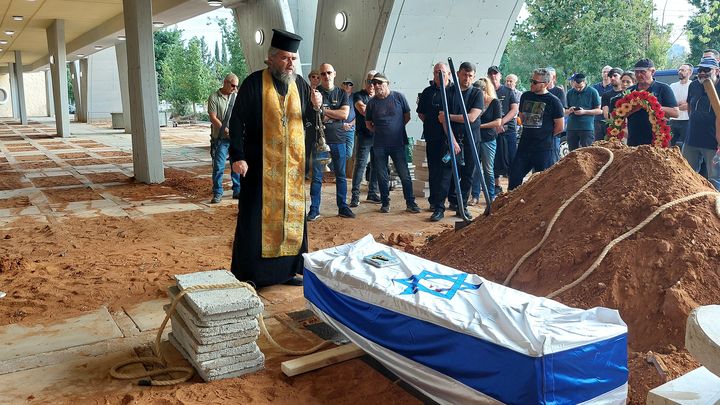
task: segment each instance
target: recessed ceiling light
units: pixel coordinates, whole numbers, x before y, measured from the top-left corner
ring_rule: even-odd
[[[126,36],[124,35],[120,35],[116,38],[121,41],[125,41],[126,40]]]
[[[7,40],[0,40],[0,45],[5,45],[9,42]]]
[[[78,57],[82,58],[85,57],[85,54],[77,54],[77,58]]]
[[[2,52],[4,50],[0,48],[0,52]]]
[[[151,24],[155,27],[160,28],[164,26],[165,24],[164,22],[160,21],[155,21]]]
[[[221,0],[208,0],[208,5],[214,7],[218,7],[223,5]]]
[[[15,31],[9,30],[7,30],[3,32],[7,35],[14,35]]]
[[[16,15],[11,18],[15,21],[21,21],[25,18],[22,16]]]
[[[96,45],[95,44],[94,49],[97,49],[98,50],[103,48],[104,47],[100,45]]]

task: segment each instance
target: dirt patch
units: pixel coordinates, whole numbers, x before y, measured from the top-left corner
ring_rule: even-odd
[[[35,177],[30,179],[33,184],[37,187],[43,188],[44,187],[64,186],[75,185],[79,185],[83,183],[80,180],[70,175],[63,175],[61,176]]]
[[[79,188],[56,189],[45,189],[43,191],[50,203],[64,203],[97,200],[103,200],[103,197],[99,195],[96,191],[88,187],[77,187]]]
[[[18,169],[26,170],[38,169],[47,168],[55,168],[61,166],[50,160],[45,161],[29,162],[19,163],[15,165]]]
[[[74,153],[58,153],[57,156],[62,159],[77,159],[90,158],[92,157],[88,154],[83,152],[78,152]]]
[[[65,144],[55,144],[51,145],[47,145],[45,149],[52,150],[73,149],[74,149],[78,148],[77,147],[73,145]]]
[[[685,322],[689,311],[696,306],[716,303],[720,282],[720,252],[716,246],[720,236],[720,220],[714,212],[714,199],[700,198],[665,211],[641,230],[612,249],[599,266],[584,282],[555,299],[568,305],[581,308],[604,306],[618,309],[629,330],[628,337],[631,352],[658,351],[672,358],[685,356],[684,347]],[[559,218],[544,245],[524,263],[510,282],[511,287],[540,296],[546,295],[572,282],[588,269],[609,242],[637,225],[663,204],[702,191],[714,191],[708,182],[692,171],[677,149],[663,150],[648,147],[630,148],[603,144],[614,151],[614,162],[599,180],[571,203]],[[609,157],[598,147],[572,153],[551,169],[536,175],[515,192],[501,195],[493,204],[493,215],[478,219],[462,231],[445,233],[426,246],[421,254],[430,259],[502,283],[520,257],[540,241],[551,219],[560,206],[596,174]],[[632,402],[644,403],[647,390],[634,386]],[[677,364],[679,374],[689,371],[680,361],[669,361]],[[633,368],[638,362],[631,362],[631,375],[643,372]]]
[[[196,174],[194,173],[182,170],[170,168],[166,168],[164,172],[165,174],[165,181],[163,185],[170,187],[178,191],[180,194],[192,199],[200,198],[204,198],[211,193],[212,183],[208,178],[198,178]]]
[[[31,205],[28,196],[21,196],[19,197],[15,197],[4,199],[0,199],[0,209],[17,208],[23,208],[27,207]]]
[[[118,151],[97,151],[99,152],[94,152],[98,155],[104,157],[123,157],[132,156],[132,154],[130,153]]]
[[[13,172],[4,172],[0,174],[0,190],[10,190],[23,188],[30,187],[30,183],[23,181],[24,177],[23,173]]]
[[[18,141],[23,140],[25,139],[21,136],[12,135],[10,136],[1,136],[0,138],[3,142],[8,141]]]
[[[101,165],[108,164],[108,162],[103,160],[92,158],[88,158],[90,159],[73,159],[65,160],[66,163],[71,165],[74,166],[82,166]]]
[[[109,183],[126,183],[134,181],[133,178],[130,177],[121,172],[107,172],[103,173],[96,173],[84,174],[91,182],[96,184]]]
[[[25,155],[15,156],[16,161],[21,162],[28,162],[45,161],[50,159],[47,156],[43,154],[44,155]]]

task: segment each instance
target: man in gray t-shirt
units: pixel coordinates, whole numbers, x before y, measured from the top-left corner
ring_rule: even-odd
[[[228,158],[230,145],[229,130],[229,121],[235,99],[238,82],[238,78],[235,74],[231,73],[224,78],[223,86],[209,96],[207,104],[207,109],[211,125],[211,136],[210,149],[213,165],[212,177],[213,185],[212,189],[213,195],[212,199],[209,203],[219,203],[223,196],[223,190],[222,181],[226,162]],[[240,191],[240,174],[231,171],[233,198],[238,200]]]

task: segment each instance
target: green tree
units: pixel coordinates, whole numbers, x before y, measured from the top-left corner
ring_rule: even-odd
[[[232,19],[230,25],[226,20],[217,18],[215,21],[219,26],[221,30],[223,42],[223,56],[225,68],[223,75],[231,72],[237,75],[241,83],[248,74],[248,68],[240,40],[236,19]],[[230,53],[228,58],[226,54]]]
[[[562,0],[527,0],[526,4],[529,15],[527,19],[516,24],[501,62],[503,72],[517,74],[525,83],[536,67],[552,66],[557,70],[559,83],[575,72],[585,72],[593,82],[599,80],[601,68],[606,65],[629,68],[640,58],[649,57],[661,67],[667,64],[667,52],[670,46],[668,40],[671,27],[662,27],[652,16],[653,0],[588,0],[581,2]]]
[[[155,67],[158,77],[158,92],[160,99],[169,100],[167,94],[167,89],[165,85],[167,81],[163,80],[163,65],[166,64],[168,56],[174,48],[183,46],[183,42],[181,38],[182,31],[175,29],[173,30],[160,30],[154,32],[154,41]]]
[[[691,51],[689,60],[694,63],[700,60],[703,50],[710,48],[720,50],[720,3],[716,0],[690,0],[691,4],[697,7],[697,11],[694,15],[690,17],[685,27],[687,33]]]
[[[197,38],[192,38],[188,43],[187,47],[180,45],[170,47],[167,57],[162,66],[162,78],[164,87],[166,91],[166,98],[173,106],[174,112],[178,115],[185,115],[189,103],[192,107],[193,113],[197,115],[197,104],[205,102],[208,96],[217,86],[217,81],[210,69],[203,59],[202,48],[202,42]]]

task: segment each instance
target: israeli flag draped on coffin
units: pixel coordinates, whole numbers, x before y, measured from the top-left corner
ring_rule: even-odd
[[[576,404],[625,404],[627,396],[627,327],[616,310],[598,307],[587,310],[572,308],[549,299],[536,297],[377,243],[369,235],[356,242],[305,254],[304,293],[310,308],[325,322],[344,333],[350,340],[406,381],[439,403]],[[364,259],[382,252],[386,257],[397,258],[397,263],[383,267],[372,266]]]

